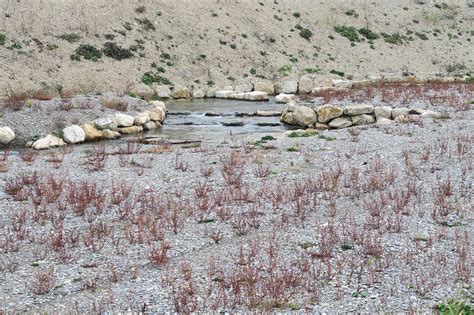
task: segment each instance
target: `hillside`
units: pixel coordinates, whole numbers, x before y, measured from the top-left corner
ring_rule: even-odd
[[[419,76],[466,74],[473,70],[474,7],[467,1],[434,2],[430,1],[277,1],[224,1],[220,0],[186,1],[160,1],[156,0],[130,1],[24,1],[3,0],[0,6],[3,13],[0,24],[0,96],[42,89],[54,94],[60,89],[65,93],[103,92],[113,90],[128,92],[139,87],[144,74],[151,71],[146,83],[178,85],[204,89],[208,87],[247,83],[258,78],[267,78],[276,81],[285,76],[290,78],[312,73],[322,77],[338,76],[329,72],[334,70],[347,77],[359,78],[372,75],[398,76],[412,74]],[[107,42],[107,56],[101,52]],[[93,62],[85,58],[99,59]]]

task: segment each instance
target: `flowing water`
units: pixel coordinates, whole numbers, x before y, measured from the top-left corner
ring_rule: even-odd
[[[250,102],[234,100],[210,99],[199,99],[190,101],[170,101],[166,103],[168,115],[161,129],[148,135],[160,136],[168,139],[177,140],[201,140],[207,142],[222,142],[230,136],[243,138],[263,134],[270,134],[284,131],[288,128],[280,122],[280,116],[263,117],[251,115],[257,111],[283,111],[285,104],[276,104],[273,99],[266,102]]]

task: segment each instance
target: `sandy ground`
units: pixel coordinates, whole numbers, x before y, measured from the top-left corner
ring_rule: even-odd
[[[446,1],[442,3],[430,1],[315,1],[311,0],[289,1],[219,1],[215,0],[191,1],[138,0],[117,2],[103,1],[31,1],[4,0],[0,4],[2,15],[0,22],[0,33],[6,36],[5,44],[0,47],[0,96],[39,89],[55,92],[61,86],[66,93],[83,93],[93,91],[129,91],[137,87],[144,73],[153,70],[152,63],[164,69],[162,76],[169,79],[173,85],[186,85],[190,88],[207,88],[210,81],[220,86],[248,83],[260,78],[275,80],[298,77],[306,73],[307,68],[322,69],[317,78],[336,77],[330,70],[343,71],[349,77],[360,78],[370,75],[399,76],[403,73],[421,76],[464,74],[474,71],[472,35],[474,8],[465,1]],[[101,49],[106,41],[112,41],[126,48],[137,44],[133,59],[118,61],[105,57],[96,62],[84,60],[77,62],[69,59],[80,44],[91,44]],[[368,27],[374,32],[410,36],[414,39],[399,45],[387,43],[381,38],[374,41],[374,50],[366,40],[352,47],[351,42],[334,31],[334,26],[352,26],[358,28]],[[81,38],[73,43],[57,38],[65,34],[75,34]],[[299,35],[300,28],[308,28],[314,35],[307,40]],[[292,66],[287,78],[279,69],[288,65]]]

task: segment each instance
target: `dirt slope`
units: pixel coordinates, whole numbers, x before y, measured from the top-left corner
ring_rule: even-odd
[[[247,83],[259,78],[277,80],[284,77],[297,77],[320,68],[320,77],[333,76],[331,70],[343,71],[346,77],[358,78],[370,75],[397,75],[412,73],[416,75],[456,74],[463,75],[473,70],[474,6],[467,1],[372,1],[261,0],[257,1],[242,0],[230,1],[216,0],[174,1],[152,0],[131,1],[23,0],[1,0],[0,8],[0,96],[38,88],[79,92],[116,90],[129,91],[140,84],[143,74],[151,70],[170,81],[171,85],[186,85],[191,88]],[[101,50],[106,42],[113,42],[126,49],[132,48],[133,58],[118,61],[104,55],[96,62],[88,60],[74,61],[70,58],[81,44],[90,44]],[[334,30],[338,26],[352,26],[358,29],[366,27],[379,35],[372,45],[359,33],[359,41],[352,42]],[[307,40],[301,36],[307,34]]]

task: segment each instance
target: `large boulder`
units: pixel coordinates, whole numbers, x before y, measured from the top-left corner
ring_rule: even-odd
[[[236,93],[232,90],[218,90],[220,91],[216,91],[214,96],[216,97],[214,98],[221,98],[226,99],[230,98],[230,96]]]
[[[352,126],[352,122],[350,118],[348,117],[339,117],[334,119],[329,123],[329,127],[337,129],[346,128]]]
[[[15,134],[13,130],[11,128],[7,127],[1,127],[0,130],[0,143],[3,144],[7,144],[14,140],[15,138]]]
[[[352,116],[366,114],[372,114],[374,111],[374,106],[370,104],[358,104],[354,105],[351,105],[347,106],[344,110],[344,114],[347,115]]]
[[[291,100],[295,100],[295,95],[293,94],[289,94],[279,93],[275,98],[275,102],[278,103],[287,103]]]
[[[171,94],[171,97],[174,99],[186,99],[190,98],[190,94],[189,90],[185,87],[176,87]]]
[[[155,122],[151,121],[148,122],[142,125],[143,129],[143,130],[147,131],[156,129],[157,127]]]
[[[158,107],[162,109],[166,112],[166,104],[164,102],[155,100],[156,101],[151,101],[149,102],[150,106],[154,107]]]
[[[321,123],[325,123],[343,115],[344,110],[340,107],[331,104],[327,104],[325,105],[316,107],[315,110],[317,112],[318,116],[318,121]]]
[[[36,141],[32,144],[32,148],[39,150],[51,148],[56,147],[66,146],[67,144],[60,138],[56,136],[52,135],[47,135],[47,136],[40,139]]]
[[[192,98],[194,99],[198,99],[205,98],[206,95],[204,91],[199,89],[196,89],[192,91]]]
[[[351,117],[353,126],[354,125],[362,125],[371,124],[375,122],[375,120],[374,116],[365,114],[363,114],[361,115],[353,116]]]
[[[157,86],[155,88],[154,87],[156,95],[160,98],[170,98],[171,96],[171,92],[168,86]]]
[[[88,141],[96,141],[101,139],[102,137],[102,132],[97,129],[91,124],[86,123],[86,124],[81,125],[81,127],[85,133],[85,140]]]
[[[239,85],[235,87],[235,92],[240,93],[244,93],[253,91],[252,90],[252,86],[249,84],[242,84],[244,85]]]
[[[136,96],[144,98],[148,98],[154,96],[155,92],[151,87],[142,83],[139,84],[130,90],[131,95],[136,95]]]
[[[269,98],[268,93],[264,92],[254,91],[252,92],[240,93],[236,93],[232,94],[229,98],[233,99],[251,101],[267,101]]]
[[[281,118],[282,122],[292,125],[295,125],[303,127],[307,127],[314,124],[318,122],[316,112],[312,109],[308,107],[304,106],[299,106],[289,105],[283,114]]]
[[[110,118],[98,118],[100,119],[95,119],[93,122],[95,127],[100,130],[109,129],[115,130],[118,126],[116,122]]]
[[[102,138],[108,140],[113,140],[117,139],[121,137],[121,134],[119,132],[108,129],[106,129],[102,131]]]
[[[409,114],[409,109],[407,108],[394,108],[392,111],[392,119],[395,119],[400,116],[405,116],[406,118]]]
[[[298,81],[292,80],[287,80],[282,83],[281,88],[282,93],[287,94],[293,94],[297,93],[298,89]]]
[[[375,107],[374,111],[376,119],[378,121],[383,118],[387,119],[391,119],[392,113],[392,108],[388,106],[382,106],[380,107]]]
[[[72,125],[63,129],[63,137],[64,141],[70,144],[74,144],[83,142],[85,141],[85,137],[86,135],[84,131],[80,126],[76,125]]]
[[[137,114],[134,118],[134,125],[142,125],[147,123],[150,122],[150,117],[148,113],[146,111],[145,113],[141,113]]]
[[[420,116],[422,118],[440,119],[444,117],[443,116],[441,113],[429,110],[425,110]]]
[[[311,92],[313,90],[314,86],[314,80],[312,77],[304,76],[300,78],[298,90],[299,90],[299,93],[303,94],[307,94]]]
[[[261,81],[256,81],[254,84],[254,91],[258,91],[267,93],[269,95],[273,95],[275,90],[272,82],[268,80],[259,80]]]
[[[128,127],[120,128],[117,130],[122,134],[133,134],[143,132],[143,127],[141,126],[132,126]]]
[[[163,122],[166,116],[166,114],[165,110],[160,107],[156,107],[147,111],[146,112],[148,115],[151,121],[157,122]]]
[[[126,114],[118,113],[113,117],[119,128],[120,127],[128,127],[133,126],[134,122],[134,117]]]
[[[347,80],[335,79],[331,81],[334,88],[339,89],[347,89],[352,87],[352,82]]]

